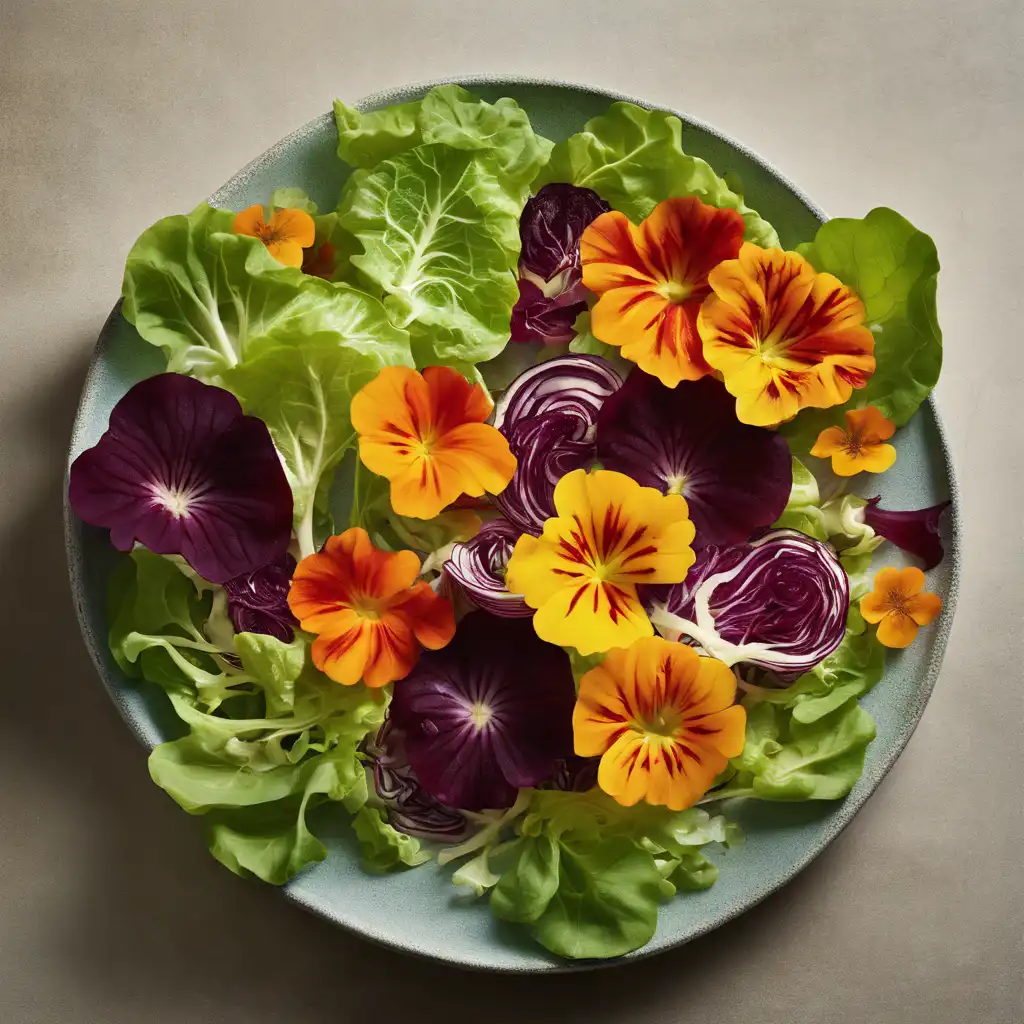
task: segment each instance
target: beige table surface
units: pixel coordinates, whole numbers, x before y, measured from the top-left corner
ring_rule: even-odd
[[[0,0],[0,636],[0,1020],[6,1024],[203,1024],[207,1022],[520,1021],[988,1024],[1024,1020],[1022,1001],[1022,561],[1021,557],[1024,271],[1021,257],[1022,19],[1016,0],[863,0],[859,3],[518,0],[503,4],[448,0],[339,2]],[[473,72],[510,72],[591,82],[682,108],[746,142],[785,172],[832,214],[862,215],[875,204],[892,205],[935,236],[943,262],[939,303],[948,352],[939,394],[958,464],[965,505],[965,574],[953,636],[935,695],[905,755],[840,839],[791,885],[701,942],[629,968],[582,976],[521,979],[468,975],[376,949],[223,870],[205,851],[195,824],[148,781],[143,753],[106,698],[80,643],[67,590],[59,506],[65,444],[91,346],[119,289],[123,256],[138,233],[158,217],[190,208],[256,154],[342,97],[352,99],[392,84]]]

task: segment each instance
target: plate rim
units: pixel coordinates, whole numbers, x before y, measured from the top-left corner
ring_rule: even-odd
[[[388,949],[471,971],[505,974],[566,974],[612,967],[641,960],[676,949],[711,932],[738,917],[790,883],[841,834],[896,764],[917,728],[936,685],[953,624],[961,580],[963,542],[961,493],[948,434],[933,391],[925,400],[933,417],[949,492],[949,584],[941,618],[933,635],[931,657],[915,694],[915,701],[885,758],[869,776],[867,767],[860,781],[867,781],[861,792],[847,796],[837,806],[833,827],[790,866],[790,874],[777,885],[750,893],[713,918],[703,920],[686,935],[648,944],[623,956],[605,960],[555,961],[546,965],[487,965],[411,948],[390,937],[337,917],[287,884],[280,888],[287,899],[361,938]],[[554,87],[603,96],[611,102],[629,102],[648,109],[664,110],[731,147],[761,167],[824,223],[830,218],[804,191],[754,150],[706,122],[663,104],[655,104],[619,91],[563,79],[492,73],[453,76],[419,81],[375,91],[351,105],[358,111],[373,110],[440,85]],[[150,751],[153,747],[129,715],[106,671],[97,642],[86,617],[82,547],[76,535],[77,521],[70,506],[68,487],[70,467],[86,427],[85,401],[96,386],[103,338],[121,313],[122,301],[119,297],[104,322],[91,355],[69,439],[62,494],[64,537],[70,587],[80,635],[95,669],[113,704],[135,738]],[[245,165],[206,199],[214,206],[232,189],[326,122],[334,122],[329,110],[295,129]]]

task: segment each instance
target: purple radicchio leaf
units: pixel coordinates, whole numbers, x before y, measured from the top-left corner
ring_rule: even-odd
[[[611,207],[591,190],[566,183],[553,183],[543,187],[527,202],[520,220],[520,231],[522,246],[519,267],[520,297],[512,313],[511,338],[512,342],[539,342],[550,345],[568,342],[575,336],[573,325],[577,316],[586,309],[587,290],[583,287],[580,257],[580,239],[587,225]]]
[[[385,807],[388,820],[393,827],[406,834],[450,844],[458,843],[469,837],[474,829],[464,814],[455,809],[444,806],[425,791],[408,760],[404,735],[389,718],[382,725],[375,738],[366,744],[366,753],[372,766],[372,781],[377,794]]]
[[[287,547],[291,536],[292,494],[266,425],[261,420],[244,415],[236,398],[225,390],[176,373],[164,373],[135,384],[113,409],[107,430],[94,447],[80,454],[70,469],[69,499],[77,516],[87,523],[109,529],[114,547],[129,551],[137,541],[157,554],[180,554],[201,577],[217,584],[251,572],[279,557]]]
[[[573,748],[572,719],[575,691],[569,657],[562,649],[538,639],[530,620],[499,618],[477,610],[461,621],[452,642],[442,650],[424,652],[410,675],[396,685],[390,711],[392,722],[405,733],[406,753],[426,792],[447,806],[468,810],[508,808],[515,801],[518,789],[551,781],[557,772],[559,760],[570,756]]]
[[[506,520],[499,518],[485,523],[472,539],[454,545],[449,559],[444,566],[445,573],[457,583],[476,606],[497,616],[512,618],[525,618],[534,615],[534,610],[527,605],[522,595],[510,593],[505,582],[505,569],[507,562],[522,531]]]
[[[517,469],[510,483],[494,501],[507,520],[522,532],[540,534],[545,520],[555,514],[553,496],[556,483],[566,473],[589,464],[594,458],[594,424],[605,399],[622,385],[622,380],[607,361],[595,356],[571,355],[545,361],[530,368],[516,378],[496,405],[495,424],[506,437],[517,460]]]
[[[849,604],[849,579],[830,547],[795,530],[781,529],[767,532],[748,543],[728,548],[710,546],[702,549],[684,582],[666,587],[649,587],[645,596],[652,606],[652,619],[663,635],[688,640],[728,664],[753,664],[772,671],[782,680],[792,680],[813,668],[836,649],[843,640]]]
[[[286,643],[291,643],[298,624],[287,603],[287,597],[296,565],[296,559],[286,552],[275,560],[250,573],[233,578],[224,584],[228,602],[228,613],[236,632],[268,634]]]
[[[777,521],[787,504],[792,484],[792,461],[786,440],[776,432],[737,421],[734,400],[721,384],[711,378],[681,383],[671,390],[640,370],[632,371],[623,387],[605,402],[597,419],[596,456],[604,468],[624,473],[644,485],[685,496],[696,532],[694,547],[732,545],[747,540],[756,530]]]
[[[939,564],[945,555],[939,532],[939,521],[942,513],[952,503],[948,500],[928,508],[906,511],[890,511],[879,508],[880,496],[869,499],[863,511],[864,522],[878,534],[898,547],[921,559],[925,570],[930,570]]]

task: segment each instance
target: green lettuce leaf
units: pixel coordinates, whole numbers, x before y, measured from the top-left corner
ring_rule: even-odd
[[[364,868],[375,873],[384,873],[401,866],[417,866],[431,859],[431,854],[421,848],[419,840],[398,831],[389,824],[380,809],[364,806],[353,817],[353,827],[362,847]]]
[[[550,154],[552,143],[535,134],[525,111],[511,98],[503,98],[492,104],[485,102],[458,85],[450,84],[433,88],[420,100],[362,114],[336,99],[334,109],[339,139],[338,156],[353,167],[368,168],[423,144],[441,144],[455,149],[491,153],[497,170],[507,186],[521,188],[529,184]]]
[[[814,241],[797,248],[819,271],[830,272],[855,291],[865,303],[866,325],[874,332],[876,369],[864,388],[854,391],[850,401],[844,406],[823,410],[805,410],[781,429],[796,452],[808,451],[823,428],[842,423],[844,410],[874,405],[898,426],[908,422],[931,391],[938,379],[942,358],[941,334],[937,319],[936,291],[939,262],[933,240],[891,209],[877,207],[863,219],[835,218],[820,227]]]
[[[664,111],[648,110],[628,102],[613,102],[607,113],[588,121],[583,131],[556,145],[550,159],[535,182],[534,189],[551,182],[567,182],[590,188],[637,224],[649,215],[658,203],[671,197],[696,196],[709,205],[738,210],[745,220],[745,238],[767,248],[780,244],[775,230],[754,211],[702,159],[685,154],[682,147],[682,124],[679,118]]]
[[[203,204],[189,214],[164,218],[143,233],[130,251],[125,267],[123,313],[146,341],[165,350],[169,369],[215,382],[224,372],[247,358],[254,343],[323,331],[335,331],[349,347],[369,351],[376,343],[385,347],[388,362],[409,362],[407,334],[390,324],[379,301],[349,285],[335,285],[279,263],[259,240],[230,232],[234,214]]]
[[[547,831],[535,836],[523,836],[515,863],[500,878],[491,895],[491,907],[494,914],[501,919],[521,923],[535,922],[546,909],[558,890],[560,881],[559,869],[560,845]]]
[[[828,536],[820,504],[819,488],[814,475],[797,459],[793,457],[792,464],[793,479],[790,497],[782,514],[772,528],[785,528],[797,530],[820,541],[826,541]]]
[[[365,253],[351,257],[352,264],[387,293],[384,304],[394,323],[410,333],[416,365],[466,365],[494,357],[508,341],[511,310],[519,295],[514,276],[520,245],[517,221],[521,206],[507,194],[487,155],[428,144],[390,158],[372,170],[357,170],[346,184],[339,209],[341,225],[361,241]]]

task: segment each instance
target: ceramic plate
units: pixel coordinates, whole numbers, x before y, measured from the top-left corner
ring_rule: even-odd
[[[877,738],[869,747],[863,776],[845,801],[786,805],[737,800],[729,812],[747,831],[747,844],[718,858],[727,862],[711,890],[679,896],[661,908],[656,937],[628,960],[664,951],[711,930],[748,909],[796,875],[838,835],[891,768],[919,721],[938,672],[954,609],[959,564],[958,507],[949,451],[934,403],[929,401],[898,435],[899,461],[885,476],[886,507],[915,509],[953,498],[946,526],[947,558],[930,576],[930,588],[942,596],[945,608],[940,618],[908,651],[891,653],[885,678],[862,702],[878,723]],[[331,851],[327,859],[293,880],[284,890],[287,897],[354,932],[389,947],[473,968],[520,972],[547,972],[599,965],[562,962],[530,942],[523,931],[494,921],[486,904],[464,905],[446,871],[431,865],[381,878],[364,873],[340,813],[327,812],[316,829]],[[126,681],[110,657],[106,644],[105,583],[115,555],[103,531],[85,527],[68,514],[65,534],[72,586],[84,637],[101,677],[131,729],[149,747],[181,731],[158,687]],[[303,187],[322,208],[334,207],[345,172],[335,155],[336,134],[332,115],[324,114],[280,142],[236,175],[210,198],[212,204],[237,210],[265,201],[275,186],[292,185]],[[681,113],[685,151],[706,158],[719,173],[734,172],[742,181],[748,202],[775,226],[785,248],[812,237],[825,215],[795,187],[752,152]],[[117,305],[103,329],[85,385],[70,450],[71,459],[96,442],[106,426],[110,410],[132,384],[163,369],[161,354],[139,339]],[[511,95],[527,110],[536,130],[557,142],[625,96],[575,85],[515,78],[475,78],[461,81],[488,100]],[[364,111],[420,97],[432,83],[376,94],[355,105]]]

